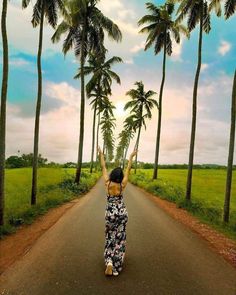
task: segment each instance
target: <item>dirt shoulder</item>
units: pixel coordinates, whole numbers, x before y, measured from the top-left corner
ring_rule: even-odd
[[[187,210],[177,207],[175,203],[165,200],[151,194],[143,189],[139,188],[147,197],[153,200],[156,204],[167,212],[172,217],[188,227],[193,231],[199,234],[201,238],[205,239],[209,244],[210,248],[222,256],[231,264],[236,268],[236,242],[208,225],[203,223],[197,218],[190,214]]]
[[[57,222],[64,213],[69,209],[79,202],[80,202],[82,197],[80,197],[62,205],[58,207],[50,209],[47,213],[43,215],[38,217],[32,224],[28,225],[23,225],[18,228],[16,232],[5,237],[0,241],[0,275],[12,264],[22,256],[29,251],[29,250],[41,235]]]

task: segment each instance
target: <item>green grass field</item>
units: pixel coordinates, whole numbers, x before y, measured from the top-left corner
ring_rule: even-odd
[[[188,207],[185,203],[185,193],[187,170],[177,169],[159,169],[159,180],[152,181],[152,176],[153,170],[148,170],[142,169],[137,171],[136,175],[132,173],[130,179],[133,183],[160,197],[177,203],[180,207],[184,207],[200,218],[204,221],[211,224],[224,232],[234,238],[236,238],[236,171],[233,171],[232,191],[231,198],[231,207],[230,222],[228,226],[225,226],[222,222],[222,216],[224,204],[224,199],[226,176],[226,171],[218,169],[196,169],[193,171],[192,194],[192,205]]]
[[[6,169],[6,177],[5,181],[6,185],[5,208],[5,217],[4,215],[5,225],[0,230],[0,236],[9,232],[14,231],[14,226],[23,223],[31,223],[38,215],[43,214],[50,208],[71,200],[76,197],[88,191],[96,182],[100,175],[100,173],[93,173],[92,175],[85,169],[82,170],[81,184],[78,186],[73,185],[73,178],[75,174],[75,168],[39,168],[38,173],[38,190],[37,205],[32,207],[30,204],[31,190],[32,168],[19,168],[17,169]]]

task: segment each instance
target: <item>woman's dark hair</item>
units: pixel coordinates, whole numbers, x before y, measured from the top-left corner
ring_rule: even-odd
[[[116,167],[118,168],[113,169],[110,174],[109,177],[110,181],[118,183],[121,183],[123,179],[124,176],[123,171],[121,167]]]

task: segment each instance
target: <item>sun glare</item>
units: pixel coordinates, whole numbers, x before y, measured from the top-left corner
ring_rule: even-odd
[[[115,105],[116,109],[114,111],[116,117],[121,117],[125,115],[125,111],[124,109],[125,103],[122,101],[118,101]]]

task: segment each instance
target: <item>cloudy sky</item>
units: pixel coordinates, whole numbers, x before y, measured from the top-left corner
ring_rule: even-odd
[[[236,40],[235,36],[236,16],[227,21],[219,19],[212,15],[212,29],[209,35],[204,35],[203,44],[203,63],[199,86],[198,112],[195,157],[195,163],[213,163],[226,164],[227,160],[230,120],[230,107],[233,75],[236,64]],[[44,34],[44,41],[42,62],[43,72],[43,87],[42,112],[40,124],[40,153],[50,161],[54,161],[62,163],[68,161],[77,161],[79,130],[80,87],[79,81],[73,79],[78,67],[78,62],[71,51],[65,59],[61,52],[62,43],[55,45],[50,42],[53,31],[46,23]],[[32,4],[27,10],[21,11],[21,1],[15,0],[9,2],[8,17],[7,23],[10,52],[10,62],[9,87],[7,109],[7,156],[19,153],[30,153],[33,149],[33,139],[34,121],[37,87],[36,57],[38,40],[38,28],[33,29],[30,22],[32,13]],[[123,107],[128,98],[125,94],[133,85],[135,81],[143,80],[146,90],[152,89],[158,93],[161,81],[161,74],[162,54],[155,56],[152,49],[144,53],[143,49],[146,36],[138,33],[137,22],[145,12],[145,0],[101,0],[99,6],[103,12],[118,24],[123,34],[123,42],[118,44],[107,41],[106,45],[110,56],[116,55],[122,57],[124,63],[114,68],[121,77],[122,86],[114,85],[112,99],[117,109],[115,113],[117,119],[116,138],[122,127],[122,123],[128,114],[123,111]],[[190,137],[192,91],[197,58],[197,50],[198,28],[191,34],[190,40],[183,39],[180,45],[174,44],[173,55],[167,61],[167,70],[163,101],[163,117],[160,152],[160,163],[187,163]],[[139,150],[139,158],[143,161],[153,162],[154,158],[157,121],[157,111],[153,111],[153,120],[148,121],[147,130],[142,132]],[[84,157],[84,162],[90,159],[92,114],[90,110],[89,101],[86,103]],[[0,78],[2,78],[2,65],[0,69]],[[0,51],[2,64],[2,45]],[[134,147],[132,142],[130,150]]]

